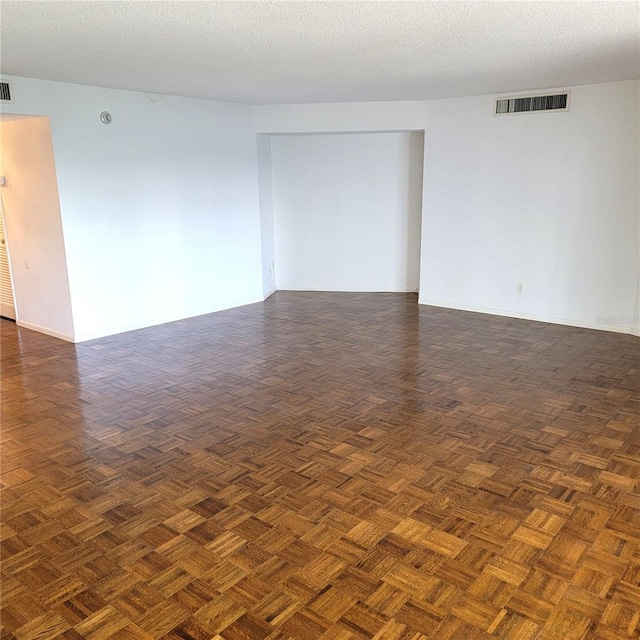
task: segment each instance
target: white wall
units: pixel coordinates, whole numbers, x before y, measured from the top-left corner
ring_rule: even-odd
[[[416,131],[424,129],[426,122],[426,101],[399,101],[393,102],[315,104],[265,105],[256,106],[256,124],[258,132],[275,134],[308,133],[395,131]]]
[[[49,121],[44,117],[0,121],[0,174],[6,177],[8,183],[2,189],[2,193],[16,309],[16,321],[20,325],[68,340],[73,340],[74,333],[56,176]]]
[[[271,153],[271,136],[259,134],[257,138],[260,219],[261,229],[262,271],[263,293],[265,299],[276,290],[274,228]]]
[[[265,134],[425,130],[425,150],[420,291],[422,303],[605,329],[639,332],[637,290],[640,271],[638,108],[639,82],[631,81],[572,87],[571,111],[564,113],[529,114],[497,118],[493,116],[493,95],[440,101],[256,106],[257,130]],[[516,282],[524,282],[525,294],[516,294]]]
[[[430,102],[427,107],[421,285],[420,302],[629,332],[634,309],[639,263],[639,122],[638,81],[574,87],[572,91],[570,111],[492,117],[492,95]],[[525,294],[516,294],[516,282],[524,282]]]
[[[261,185],[268,185],[268,166],[258,160],[256,132],[266,134],[426,130],[422,235],[421,302],[628,331],[634,313],[639,270],[638,171],[638,81],[573,87],[570,113],[492,117],[492,96],[425,102],[313,105],[247,106],[13,78],[15,104],[2,106],[5,113],[49,116],[58,175],[62,225],[76,341],[259,300],[269,289],[269,196],[258,197],[258,163]],[[106,127],[97,119],[103,108],[112,112],[115,121]],[[525,294],[515,295],[515,282],[525,282]]]
[[[14,105],[3,105],[4,112],[47,115],[50,119],[59,184],[60,200],[76,341],[200,314],[262,299],[260,216],[259,212],[256,137],[253,107],[166,96],[161,96],[13,77]],[[113,124],[102,125],[98,115],[105,109],[113,113]]]
[[[276,280],[278,289],[344,291],[416,291],[419,278],[423,136],[417,133],[375,133],[319,135],[276,136],[271,139],[272,155]]]
[[[631,329],[631,333],[635,335],[640,337],[640,270],[639,268],[637,280],[635,300]],[[640,244],[640,238],[639,240],[639,246]]]

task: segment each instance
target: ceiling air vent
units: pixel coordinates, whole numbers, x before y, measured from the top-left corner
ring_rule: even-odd
[[[9,103],[13,102],[12,93],[12,87],[9,81],[0,81],[0,102]]]
[[[497,98],[495,101],[494,115],[508,115],[531,112],[567,111],[569,108],[569,92],[564,92],[545,95],[537,95],[519,96],[504,98]]]

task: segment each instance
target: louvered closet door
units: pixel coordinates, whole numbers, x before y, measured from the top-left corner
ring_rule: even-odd
[[[15,319],[15,310],[13,290],[9,267],[8,256],[5,234],[4,223],[4,212],[0,203],[0,315],[8,318]]]

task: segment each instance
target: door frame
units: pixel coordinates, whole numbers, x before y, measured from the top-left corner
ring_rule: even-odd
[[[0,222],[2,226],[3,234],[3,241],[5,248],[7,260],[7,266],[11,289],[11,296],[13,300],[13,304],[11,308],[8,307],[6,302],[0,301],[0,316],[17,322],[18,316],[18,312],[16,300],[13,274],[10,251],[10,245],[7,230],[3,199],[0,191]],[[0,187],[4,187],[4,178]]]

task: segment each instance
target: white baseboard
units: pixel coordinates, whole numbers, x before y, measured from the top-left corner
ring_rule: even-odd
[[[356,293],[416,293],[416,288],[404,289],[391,289],[369,288],[348,287],[339,289],[333,288],[314,288],[303,287],[302,288],[277,286],[277,291],[311,292]]]
[[[424,305],[472,312],[526,320],[556,324],[581,328],[600,330],[626,334],[633,333],[632,327],[624,325],[610,325],[598,323],[591,323],[579,320],[535,314],[523,313],[516,311],[456,304],[424,298],[419,298],[418,303]]]
[[[78,343],[119,334],[160,325],[209,314],[255,303],[263,302],[263,296],[241,300],[222,305],[212,308],[187,316],[174,317],[158,319],[144,324],[122,325],[87,333],[77,334],[74,341]]]
[[[265,296],[242,300],[195,314],[191,316],[163,319],[145,325],[125,325],[88,333],[77,335],[66,334],[40,325],[20,320],[16,322],[17,326],[48,335],[69,342],[78,343],[158,325],[217,312],[264,301],[276,292],[275,288]],[[432,306],[520,319],[583,328],[601,330],[629,334],[640,337],[640,329],[633,327],[582,322],[578,320],[533,314],[528,314],[507,310],[456,304],[423,298],[419,298],[418,304]],[[287,291],[303,291],[295,289],[279,289]]]
[[[41,333],[70,342],[76,342],[73,335],[63,333],[56,330],[45,327],[32,323],[20,320],[16,321],[17,326],[31,330]]]
[[[274,294],[277,290],[275,287],[272,290],[265,295],[264,294],[263,300],[265,301]]]

